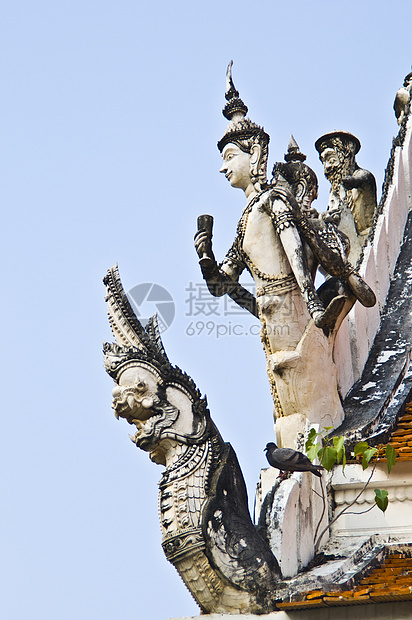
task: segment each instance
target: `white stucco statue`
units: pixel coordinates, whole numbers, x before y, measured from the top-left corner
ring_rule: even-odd
[[[333,343],[339,323],[358,297],[364,305],[374,305],[374,294],[347,261],[348,241],[344,235],[338,234],[334,226],[311,212],[311,203],[317,194],[316,176],[302,161],[303,156],[295,143],[291,143],[284,167],[276,167],[273,183],[268,183],[266,175],[269,136],[264,129],[246,118],[247,108],[233,85],[230,63],[227,74],[226,103],[223,113],[230,122],[218,145],[223,161],[221,170],[232,186],[244,190],[246,205],[239,221],[236,238],[220,266],[216,262],[212,249],[211,232],[200,228],[195,238],[195,246],[199,256],[202,272],[212,294],[221,295],[228,291],[229,282],[237,281],[244,268],[250,272],[257,286],[257,308],[262,327],[261,336],[267,360],[267,370],[273,397],[278,445],[293,447],[298,433],[305,430],[307,423],[337,427],[344,417],[337,388],[337,374],[333,359]],[[332,278],[319,296],[314,285],[314,276],[319,262]],[[293,173],[288,183],[288,171]]]
[[[377,203],[376,181],[374,175],[369,171],[359,167],[355,158],[361,147],[359,139],[348,131],[334,131],[321,136],[315,143],[315,147],[324,166],[325,176],[331,184],[328,208],[331,213],[338,215],[338,228],[349,237],[351,246],[350,253],[350,259],[355,265],[360,255],[362,248],[367,239],[373,224]]]

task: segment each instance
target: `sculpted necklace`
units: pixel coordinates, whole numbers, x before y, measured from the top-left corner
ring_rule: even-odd
[[[258,268],[246,253],[243,248],[243,243],[249,217],[250,214],[253,207],[259,200],[263,193],[256,195],[244,209],[238,224],[236,239],[239,252],[245,262],[248,269],[252,276],[254,274],[262,280],[269,282],[276,282],[289,277],[289,275],[282,274],[274,275],[268,274],[259,270]],[[270,199],[270,195],[269,193],[268,199]]]

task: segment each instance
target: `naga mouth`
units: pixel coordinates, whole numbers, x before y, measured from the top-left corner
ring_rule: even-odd
[[[162,416],[159,414],[151,417],[145,420],[137,419],[133,419],[131,423],[135,425],[137,430],[133,436],[130,436],[132,441],[140,448],[146,451],[152,450],[158,439],[157,437],[158,433],[156,430],[156,424]]]
[[[144,427],[144,423],[141,421],[137,419],[133,419],[132,422],[136,427],[137,428],[137,432],[135,434],[136,437],[143,433],[142,432],[142,431]]]
[[[153,449],[153,438],[150,436],[145,434],[143,430],[139,429],[134,435],[129,435],[131,440],[136,446],[145,451],[148,452]]]

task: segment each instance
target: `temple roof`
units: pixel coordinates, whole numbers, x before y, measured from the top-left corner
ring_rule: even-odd
[[[412,388],[412,367],[411,360],[412,338],[412,272],[410,266],[412,262],[412,214],[410,213],[407,222],[403,242],[381,319],[380,327],[373,344],[361,378],[352,388],[344,401],[345,419],[342,425],[332,434],[343,435],[354,442],[367,438],[372,445],[386,441],[395,429],[397,421],[403,410]]]
[[[319,589],[306,592],[301,600],[279,602],[277,606],[281,610],[296,610],[314,608],[344,606],[401,601],[412,601],[412,558],[405,553],[391,553],[367,575],[360,580],[359,584],[348,590],[330,592]]]

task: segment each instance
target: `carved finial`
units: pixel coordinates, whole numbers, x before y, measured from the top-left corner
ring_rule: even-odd
[[[235,87],[233,82],[231,70],[232,69],[233,61],[231,60],[227,68],[226,77],[226,88],[225,97],[228,103],[225,106],[223,110],[223,115],[230,121],[237,122],[244,118],[248,111],[247,107],[239,97],[239,93]]]
[[[231,60],[228,65],[226,75],[226,90],[225,97],[228,102],[231,98],[239,97],[239,93],[235,87],[233,82],[231,70],[233,65],[233,60]]]
[[[258,139],[265,148],[267,158],[267,145],[269,142],[269,137],[262,127],[253,122],[246,116],[248,108],[239,96],[239,93],[234,85],[232,77],[232,69],[233,61],[230,61],[226,73],[226,88],[225,97],[227,102],[223,110],[223,114],[230,122],[223,137],[218,143],[218,149],[222,152],[225,145],[232,141],[245,141],[254,138]]]
[[[298,161],[302,162],[306,160],[306,156],[301,152],[297,143],[292,134],[291,134],[288,147],[288,152],[284,156],[285,161],[289,163],[292,162],[298,162]]]

